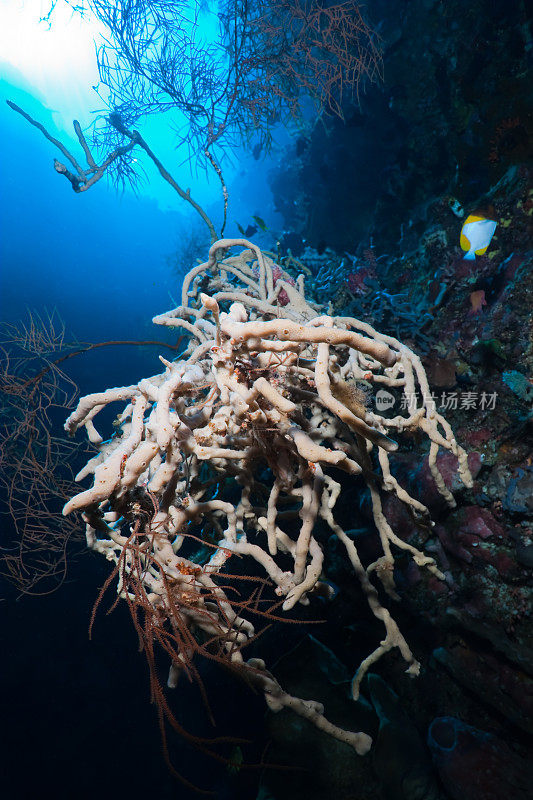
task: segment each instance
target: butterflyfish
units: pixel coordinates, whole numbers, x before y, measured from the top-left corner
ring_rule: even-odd
[[[460,239],[460,246],[466,253],[464,257],[467,260],[475,260],[476,255],[480,256],[485,253],[493,237],[497,224],[495,220],[487,218],[478,214],[471,214],[466,219],[461,230]]]

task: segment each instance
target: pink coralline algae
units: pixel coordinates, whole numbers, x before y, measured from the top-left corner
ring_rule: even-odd
[[[366,248],[363,253],[363,262],[357,267],[354,263],[355,270],[348,274],[346,278],[348,288],[351,293],[357,295],[363,295],[367,293],[369,289],[367,281],[371,281],[376,279],[376,266],[377,262],[373,248]]]
[[[476,535],[482,539],[486,539],[492,536],[500,539],[505,537],[505,530],[496,520],[489,510],[476,506],[468,506],[460,510],[461,530],[465,533]]]
[[[465,441],[472,449],[483,445],[490,441],[493,436],[493,432],[489,428],[485,427],[486,428],[479,428],[475,430],[469,430],[466,428],[462,428],[457,431],[457,435],[460,441]]]
[[[294,279],[284,273],[278,265],[274,265],[272,269],[272,274],[273,278],[274,286],[276,286],[278,280],[282,279],[294,287],[296,285]],[[285,289],[281,289],[278,295],[278,301],[281,306],[285,306],[289,304],[290,300],[288,295]]]
[[[507,535],[506,531],[495,518],[489,510],[474,506],[469,506],[459,510],[454,519],[453,530],[438,524],[435,529],[441,543],[446,551],[461,561],[470,564],[475,560],[479,567],[482,562],[495,568],[501,578],[511,580],[519,574],[520,568],[508,551]]]
[[[365,282],[366,278],[370,277],[369,270],[365,268],[361,268],[355,272],[348,274],[347,279],[348,288],[352,294],[360,295],[364,294],[368,291],[368,287]]]
[[[443,507],[442,499],[435,488],[429,464],[428,456],[426,456],[418,468],[413,470],[410,480],[411,487],[418,487],[423,493],[425,503],[431,511],[435,512]],[[446,487],[453,493],[461,489],[457,458],[450,452],[437,456],[437,466],[444,480]],[[477,477],[482,465],[482,455],[476,451],[468,453],[468,466],[473,478]]]
[[[437,466],[443,477],[445,483],[448,489],[453,492],[460,488],[460,481],[458,473],[458,462],[456,457],[451,453],[445,453],[437,457]],[[468,454],[468,465],[473,478],[477,477],[481,467],[481,455],[474,450]],[[422,462],[421,473],[429,482],[431,473],[429,467],[428,457]]]
[[[281,279],[292,286],[296,286],[295,280],[285,272],[281,268],[278,264],[272,264],[272,275],[274,287],[276,287],[277,282]],[[290,301],[289,297],[285,289],[280,289],[278,296],[278,304],[284,307],[288,305]],[[254,277],[259,278],[259,269],[255,266],[253,269]]]

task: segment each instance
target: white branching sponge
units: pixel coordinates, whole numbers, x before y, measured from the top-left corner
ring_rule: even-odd
[[[384,654],[397,647],[414,676],[420,667],[371,580],[374,574],[388,595],[395,598],[393,550],[407,551],[418,565],[443,578],[434,560],[395,535],[382,511],[382,492],[392,492],[420,518],[429,523],[428,508],[408,494],[391,473],[388,455],[398,448],[395,438],[405,430],[422,430],[430,440],[429,464],[437,486],[449,504],[455,503],[438,470],[437,455],[441,447],[456,455],[463,484],[472,485],[465,452],[459,447],[447,422],[436,411],[420,359],[401,343],[354,318],[325,316],[305,299],[303,275],[295,282],[249,241],[227,239],[212,244],[207,262],[194,268],[184,279],[182,305],[153,319],[155,323],[188,331],[189,344],[176,362],[162,360],[166,370],[133,385],[83,397],[65,424],[70,435],[82,426],[99,451],[78,477],[94,476],[93,486],[70,499],[63,513],[83,512],[89,546],[114,562],[119,594],[128,601],[149,654],[157,641],[170,655],[169,687],[175,686],[181,671],[197,678],[194,656],[198,653],[230,663],[264,691],[271,710],[289,707],[363,755],[372,744],[368,734],[344,731],[325,719],[320,703],[288,696],[258,658],[245,661],[241,650],[256,635],[250,616],[261,613],[260,588],[268,581],[280,599],[279,615],[308,600],[321,581],[323,561],[319,529],[329,528],[341,541],[374,615],[384,627],[384,639],[359,667],[352,686],[355,699],[365,672]],[[334,518],[334,509],[341,490],[338,471],[362,476],[368,487],[383,555],[365,568],[354,543]],[[417,400],[404,415],[384,417],[368,410],[360,384],[391,388]],[[126,404],[117,417],[114,437],[104,444],[93,423],[100,410],[117,401]],[[251,597],[236,601],[228,586],[232,576],[226,562],[237,556],[241,578],[256,581]],[[192,554],[190,544],[197,530],[204,548]],[[235,257],[227,254],[235,245],[246,248]]]

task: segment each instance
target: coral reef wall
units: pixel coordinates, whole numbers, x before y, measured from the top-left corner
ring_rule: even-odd
[[[309,138],[298,139],[284,166],[293,180],[286,181],[287,171],[271,178],[279,210],[284,213],[288,227],[298,230],[311,246],[329,245],[335,249],[352,251],[353,244],[374,235],[384,249],[400,241],[402,228],[422,230],[429,201],[447,192],[457,196],[464,205],[474,201],[511,166],[527,159],[532,133],[531,90],[527,66],[532,34],[525,3],[520,0],[475,0],[467,4],[456,0],[375,0],[367,8],[373,20],[383,20],[378,26],[384,49],[384,81],[368,88],[359,105],[344,109],[346,124],[332,119],[327,131],[320,125]],[[292,185],[294,196],[286,191]]]
[[[524,2],[437,2],[433,0],[376,0],[368,9],[375,19],[384,20],[379,30],[384,46],[384,83],[367,89],[359,108],[346,109],[346,123],[336,122],[299,139],[288,156],[284,178],[272,175],[272,187],[288,228],[300,234],[287,239],[287,248],[308,265],[317,298],[329,298],[334,313],[353,313],[422,351],[433,396],[467,450],[475,486],[459,494],[457,508],[447,512],[429,487],[428,463],[411,452],[405,453],[397,475],[419,489],[438,524],[424,532],[390,500],[383,507],[390,522],[406,540],[435,554],[448,578],[443,585],[422,576],[416,568],[397,567],[399,591],[426,668],[414,684],[389,665],[364,686],[380,724],[371,766],[357,766],[371,798],[476,798],[527,797],[533,687],[530,592],[533,563],[533,418],[532,233],[533,199],[531,167],[533,121],[528,63],[531,51],[531,29]],[[346,580],[333,543],[326,561],[328,576],[340,586],[332,615],[339,629],[326,640],[336,656],[308,643],[303,657],[338,685],[367,623],[353,620]],[[468,262],[459,246],[459,234],[467,215],[481,208],[498,226],[487,253]],[[352,512],[353,535],[368,558],[372,558],[365,503]],[[328,791],[351,797],[334,755],[329,754]],[[457,488],[445,460],[440,464],[449,489]]]

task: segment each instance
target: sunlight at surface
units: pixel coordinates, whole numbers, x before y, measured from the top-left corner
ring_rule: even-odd
[[[0,0],[0,69],[4,78],[28,90],[54,112],[54,120],[58,127],[68,131],[72,136],[72,119],[77,117],[84,126],[92,120],[91,111],[101,107],[103,103],[90,88],[98,83],[98,72],[96,62],[94,40],[98,38],[98,24],[89,17],[82,19],[71,11],[65,3],[58,3],[54,11],[51,25],[39,21],[50,9],[50,0]]]
[[[10,99],[17,101],[12,91],[14,87],[28,93],[51,112],[56,129],[49,132],[61,139],[83,161],[72,125],[73,118],[79,120],[83,129],[89,128],[96,116],[93,112],[103,109],[103,102],[92,88],[98,85],[99,80],[95,50],[102,29],[97,21],[88,14],[83,18],[73,12],[63,0],[58,1],[50,22],[40,21],[50,10],[51,0],[0,0],[0,102]],[[221,193],[219,180],[213,172],[198,171],[194,159],[190,160],[187,145],[177,149],[172,131],[174,126],[181,130],[186,126],[186,119],[180,112],[171,115],[153,114],[139,121],[139,128],[161,160],[179,183],[191,190],[195,200],[209,209],[211,203],[214,207],[214,215],[220,215]],[[141,154],[136,154],[149,176],[138,190],[143,197],[155,199],[161,210],[178,210],[185,215],[192,213],[168,184],[162,181],[153,164]],[[197,45],[216,43],[219,33],[216,2],[190,0],[189,24],[193,26]],[[233,148],[227,152],[223,162],[224,176],[229,188],[238,175],[244,179],[246,170],[254,169],[254,196],[258,194],[258,184],[266,181],[266,171],[259,172],[258,164],[243,149]],[[245,219],[245,213],[240,208],[239,191],[232,195],[231,218]],[[26,110],[42,122],[38,108],[30,105]],[[12,116],[13,124],[26,125],[22,120]],[[265,208],[258,206],[253,210],[265,215]],[[58,157],[51,144],[51,157]],[[100,86],[101,93],[105,97],[106,87]]]

